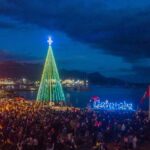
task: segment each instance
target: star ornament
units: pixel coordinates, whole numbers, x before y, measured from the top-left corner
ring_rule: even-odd
[[[47,43],[48,41],[49,46],[51,46],[53,42],[51,37],[49,37]]]

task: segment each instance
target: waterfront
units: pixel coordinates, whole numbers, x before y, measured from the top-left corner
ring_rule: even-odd
[[[107,87],[105,86],[91,86],[89,91],[66,91],[65,89],[66,100],[71,102],[73,106],[84,107],[86,106],[89,101],[89,99],[93,96],[99,96],[102,101],[106,100],[107,99],[110,101],[116,102],[120,101],[124,101],[124,100],[128,102],[132,102],[134,104],[138,104],[146,89],[145,88],[133,87],[127,88],[112,86]],[[17,94],[18,95],[25,98],[30,100],[34,100],[36,99],[37,91],[18,91]],[[137,106],[138,105],[134,106],[137,107]]]

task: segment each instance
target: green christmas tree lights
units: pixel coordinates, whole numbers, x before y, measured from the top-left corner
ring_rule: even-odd
[[[61,79],[60,81],[58,70],[57,67],[53,53],[51,45],[53,41],[52,41],[50,37],[49,36],[48,44],[49,42],[49,46],[47,55],[45,63],[43,72],[42,77],[40,84],[40,85],[37,96],[37,101],[42,102],[56,102],[65,101],[65,98],[61,83]]]

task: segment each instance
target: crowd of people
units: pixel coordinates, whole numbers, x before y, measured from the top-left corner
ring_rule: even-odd
[[[144,145],[146,141],[150,141],[150,122],[146,113],[141,111],[133,112],[124,112],[98,111],[98,112],[91,110],[83,109],[81,110],[73,108],[69,108],[57,107],[57,109],[52,108],[51,106],[29,101],[21,100],[15,100],[0,100],[0,150],[127,150],[138,149]]]

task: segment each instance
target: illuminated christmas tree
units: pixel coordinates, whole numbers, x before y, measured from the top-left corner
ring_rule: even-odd
[[[61,81],[59,77],[59,75],[56,64],[52,49],[51,45],[52,43],[53,42],[51,38],[49,37],[48,41],[49,45],[48,51],[45,63],[43,72],[42,77],[40,84],[40,85],[37,96],[37,101],[44,102],[56,102],[65,101],[65,98],[61,83]]]

